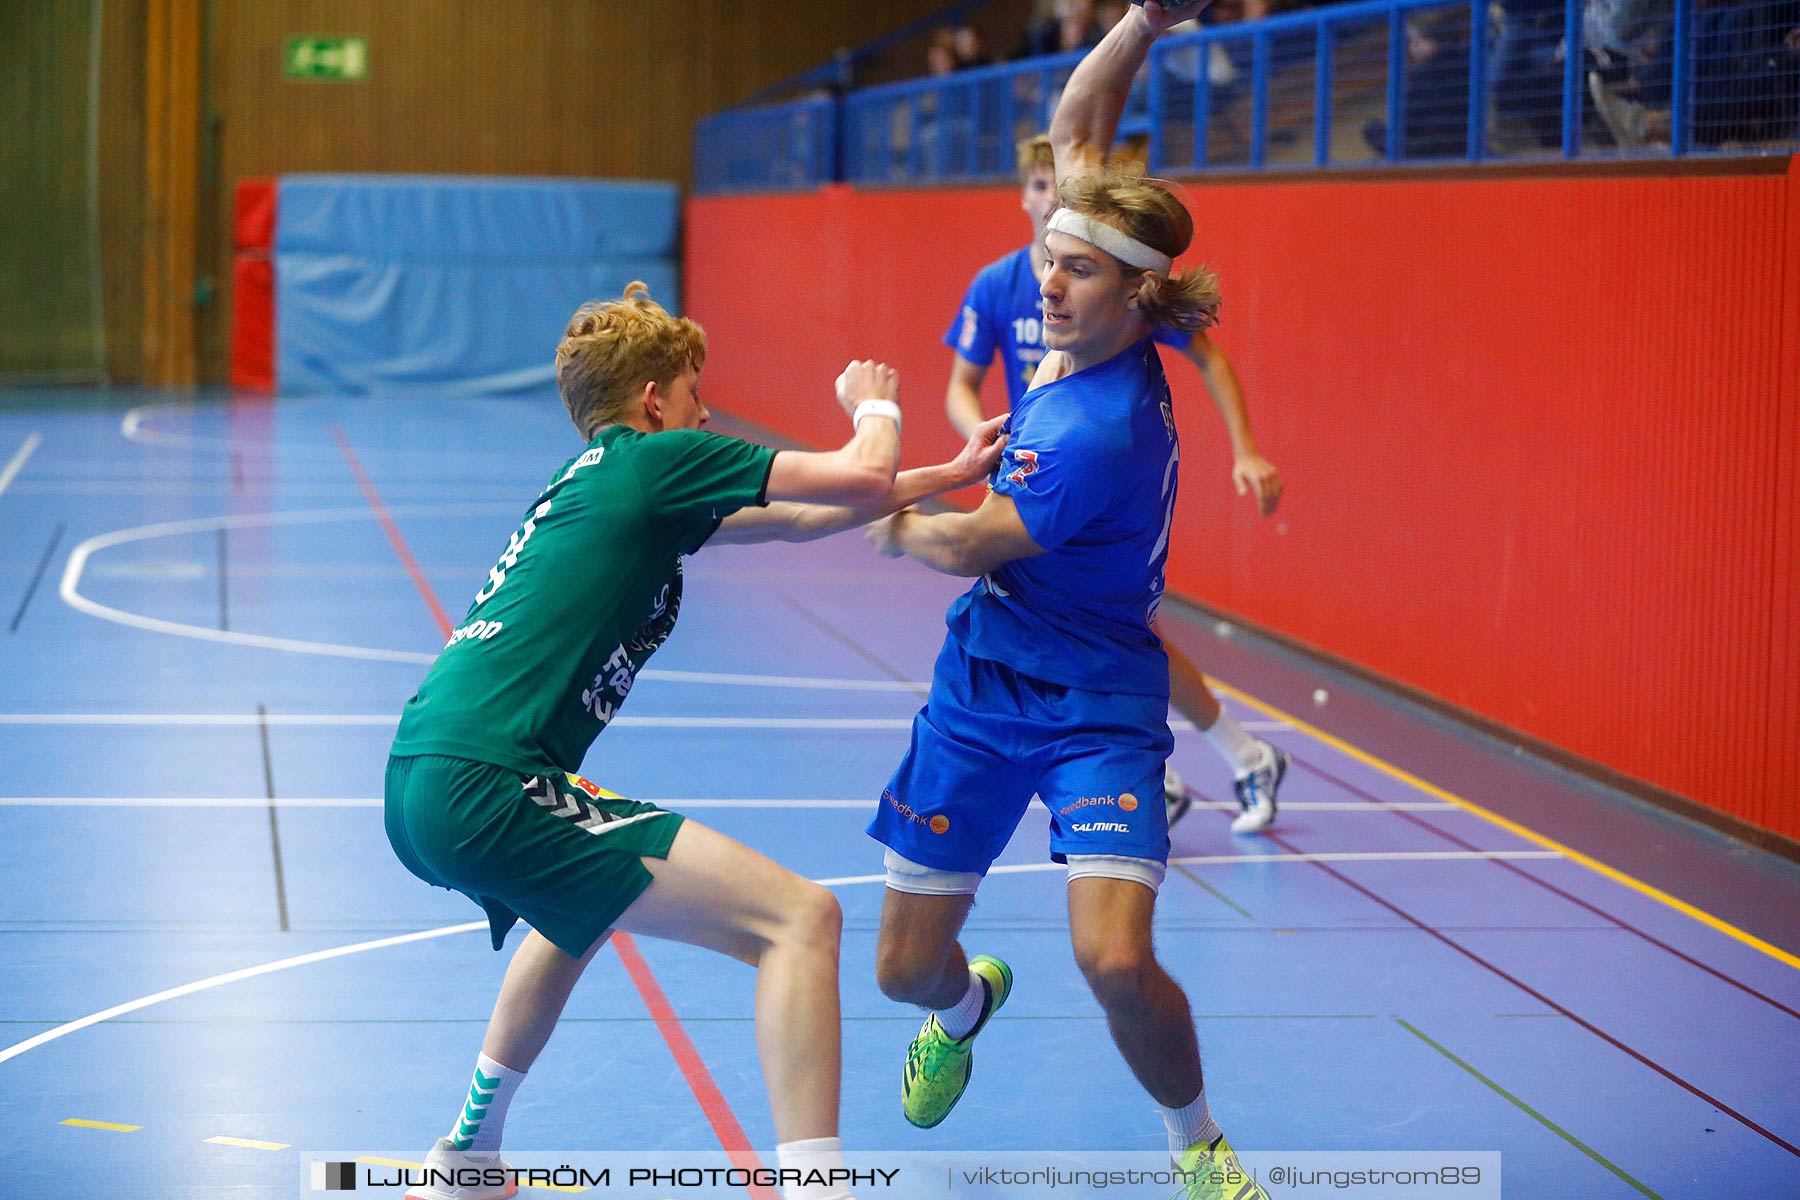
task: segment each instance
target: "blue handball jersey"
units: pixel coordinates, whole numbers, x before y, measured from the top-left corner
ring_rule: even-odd
[[[1008,443],[990,487],[1012,500],[1030,536],[1047,553],[1010,562],[980,580],[953,603],[946,618],[949,630],[970,656],[1004,663],[1021,674],[1083,690],[1163,696],[1169,693],[1167,656],[1150,624],[1164,589],[1164,569],[1177,490],[1179,451],[1170,392],[1152,341],[1147,336],[1112,359],[1025,393],[1010,412]]]
[[[1028,388],[1045,351],[1042,338],[1042,300],[1031,262],[1029,245],[986,266],[975,276],[966,293],[958,316],[944,336],[943,342],[972,364],[987,368],[997,350],[1002,358],[1010,406],[1016,406]],[[1155,341],[1181,351],[1192,341],[1192,335],[1160,326],[1152,334]]]

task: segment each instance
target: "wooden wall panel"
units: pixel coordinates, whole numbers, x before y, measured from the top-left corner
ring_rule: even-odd
[[[145,0],[105,0],[102,9],[100,160],[100,241],[103,269],[103,309],[106,340],[106,373],[115,380],[143,379],[143,308],[145,191]]]
[[[93,0],[6,0],[0,3],[0,377],[12,381],[94,379],[101,365],[99,297],[95,287],[96,245],[91,168],[92,67],[98,12]]]
[[[232,191],[241,177],[302,172],[467,173],[688,179],[694,120],[831,57],[840,46],[859,44],[942,8],[942,0],[864,0],[856,5],[798,0],[694,0],[683,5],[614,0],[216,0],[215,105],[224,117],[217,201],[207,219],[228,230]],[[364,82],[289,81],[283,74],[284,43],[298,35],[355,35],[368,39],[369,72]],[[224,378],[223,333],[229,313],[229,239],[222,237],[208,267],[221,296],[201,317],[206,377]]]
[[[202,0],[147,0],[144,39],[144,146],[145,184],[142,325],[143,379],[161,385],[190,385],[197,380],[195,284],[198,268],[200,88],[202,68]]]

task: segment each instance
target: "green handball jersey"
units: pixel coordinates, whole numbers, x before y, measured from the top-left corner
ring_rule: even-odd
[[[532,775],[577,771],[589,746],[622,706],[639,672],[675,626],[681,602],[681,557],[699,550],[727,514],[764,503],[774,450],[737,439],[690,429],[645,433],[623,426],[604,429],[582,454],[563,465],[533,505],[403,713],[392,753],[397,756],[441,755],[486,762]]]

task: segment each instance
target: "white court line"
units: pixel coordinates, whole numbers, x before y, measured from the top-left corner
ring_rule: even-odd
[[[93,552],[131,542],[232,528],[373,520],[373,513],[364,507],[217,516],[131,527],[92,537],[78,544],[71,553],[58,591],[66,604],[89,615],[126,626],[205,641],[335,657],[428,665],[436,660],[437,652],[413,652],[246,633],[153,618],[100,604],[79,593],[80,579]],[[930,686],[926,681],[851,679],[653,669],[640,672],[641,679],[711,685],[927,694]],[[500,504],[464,506],[412,505],[390,507],[393,516],[437,516],[484,515],[499,511],[511,512],[516,506]],[[1271,732],[1292,728],[1284,722],[1247,722],[1244,728]],[[1184,718],[1169,722],[1175,732],[1193,731],[1194,726]]]
[[[271,803],[266,796],[246,797],[72,797],[0,797],[0,807],[237,808],[263,809]],[[877,802],[873,798],[857,799],[631,798],[677,811],[689,809],[869,809]],[[1281,805],[1283,811],[1310,812],[1386,813],[1395,811],[1454,812],[1457,806],[1439,802],[1411,802],[1380,804],[1357,801],[1328,801],[1324,802],[1291,802]],[[276,808],[380,808],[384,802],[378,797],[298,797],[275,800]],[[1235,812],[1239,807],[1235,802],[1197,800],[1196,807]]]
[[[268,725],[272,727],[392,727],[400,721],[398,713],[346,714],[271,713],[264,715],[236,713],[212,714],[174,713],[0,713],[0,726],[60,726],[227,727]],[[608,727],[791,729],[910,729],[911,717],[872,718],[806,718],[635,715],[615,717]],[[728,683],[737,685],[859,689],[858,685],[882,681],[838,680],[674,672],[645,671],[638,677],[669,678],[676,682]],[[1171,721],[1173,729],[1193,728],[1186,720]]]
[[[0,807],[220,808],[266,809],[272,802],[266,797],[0,797]],[[669,810],[742,808],[749,809],[871,809],[879,802],[874,799],[795,799],[631,798]],[[272,803],[279,808],[381,808],[385,802],[380,798],[359,797],[279,798]]]
[[[167,1001],[239,981],[339,957],[488,928],[486,920],[448,926],[312,952],[198,980],[117,1005],[58,1026],[0,1050],[0,1064],[89,1026]],[[1267,862],[1288,863],[1363,861],[1430,861],[1556,859],[1564,856],[1552,851],[1504,851],[1482,852],[1448,851],[1440,852],[1335,852],[1300,854],[1194,856],[1171,859],[1171,864],[1196,865]],[[1016,874],[1068,870],[1064,865],[1053,863],[1000,865],[989,870],[989,875]],[[886,873],[815,880],[824,886],[885,883]]]
[[[0,726],[207,726],[258,726],[265,721],[270,726],[392,727],[398,723],[399,714],[269,714],[266,718],[253,714],[0,714]],[[622,716],[614,718],[607,727],[722,729],[859,730],[909,729],[913,723],[910,717],[874,718],[813,718],[697,716]]]
[[[219,516],[131,527],[92,537],[78,544],[70,554],[58,592],[67,605],[96,618],[131,627],[204,641],[334,657],[426,665],[435,661],[438,652],[414,652],[245,633],[153,618],[101,604],[81,594],[78,586],[90,556],[97,551],[132,542],[233,528],[375,520],[374,513],[367,506]],[[710,685],[923,693],[929,684],[907,681],[840,679],[649,669],[638,678]],[[513,512],[517,505],[487,504],[466,506],[426,505],[391,506],[388,511],[393,516],[455,516]]]
[[[145,445],[171,446],[188,449],[210,449],[272,455],[279,453],[297,459],[309,459],[320,462],[341,460],[341,455],[333,448],[300,444],[277,445],[269,441],[241,441],[225,438],[162,432],[144,427],[145,420],[158,410],[199,412],[198,406],[181,402],[165,402],[137,406],[127,411],[121,422],[120,433],[125,439]]]
[[[886,692],[901,692],[924,694],[929,691],[929,683],[916,681],[872,680],[699,672],[678,670],[647,669],[639,673],[638,678],[676,682],[716,685]]]
[[[368,506],[236,515],[157,523],[114,531],[84,540],[72,550],[58,590],[63,602],[78,611],[124,626],[221,643],[364,660],[429,664],[436,655],[276,637],[216,629],[153,618],[100,604],[80,594],[79,582],[89,556],[99,550],[136,541],[231,528],[376,520]],[[490,504],[474,506],[415,505],[390,508],[392,515],[473,515],[512,510],[512,506]]]
[[[488,928],[488,921],[482,920],[348,945],[291,957],[210,977],[135,999],[58,1026],[0,1050],[0,1064],[42,1045],[101,1022],[163,1002],[217,987],[295,967],[358,953]]]
[[[4,469],[0,469],[0,493],[4,493],[32,454],[42,442],[40,436],[34,432],[28,436],[20,448],[8,463]]]
[[[1405,862],[1517,860],[1522,859],[1561,859],[1564,855],[1551,851],[1421,851],[1417,852],[1339,852],[1188,856],[1169,858],[1170,865],[1210,865],[1256,863]],[[1047,862],[993,866],[987,875],[1018,874],[1068,870],[1065,864]],[[885,882],[886,874],[881,874],[821,879],[813,881],[823,886],[833,886]]]
[[[187,433],[166,432],[147,427],[146,423],[157,411],[199,413],[203,408],[190,402],[162,402],[138,406],[128,410],[121,422],[120,433],[127,440],[146,445],[213,451],[259,457],[281,457],[299,462],[342,464],[342,455],[336,448],[291,441],[279,441],[262,438],[243,439]],[[496,466],[502,465],[497,455],[461,450],[439,450],[401,447],[382,451],[384,456],[405,461],[429,461],[435,463],[450,461],[473,462]],[[291,398],[280,398],[281,405],[290,410],[298,406],[317,407],[318,401],[301,401]],[[271,396],[266,402],[272,406],[277,398]]]

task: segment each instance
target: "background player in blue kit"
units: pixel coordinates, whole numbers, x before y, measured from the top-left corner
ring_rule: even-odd
[[[1045,353],[1039,283],[1045,262],[1044,225],[1057,205],[1055,165],[1050,137],[1040,134],[1017,145],[1022,207],[1032,226],[1032,242],[984,267],[974,278],[943,341],[955,351],[946,397],[946,412],[952,424],[965,438],[985,419],[979,392],[995,355],[999,355],[1010,406],[1017,407]],[[1190,720],[1231,768],[1241,812],[1232,825],[1236,833],[1260,832],[1275,820],[1277,791],[1289,765],[1285,753],[1246,732],[1210,691],[1199,668],[1175,646],[1168,646],[1172,707]],[[1191,332],[1160,325],[1152,330],[1153,340],[1180,352],[1196,365],[1224,423],[1233,451],[1232,481],[1240,494],[1253,494],[1263,517],[1274,513],[1282,491],[1282,475],[1257,449],[1240,384],[1225,354],[1204,330]],[[1165,763],[1163,790],[1170,825],[1187,812],[1192,802],[1174,765]]]
[[[1154,0],[1122,19],[1071,76],[1051,126],[1061,208],[1048,219],[1041,289],[1046,356],[1012,413],[1007,445],[985,501],[974,511],[928,515],[905,509],[870,528],[878,548],[978,582],[952,604],[928,702],[914,720],[911,747],[882,794],[870,832],[886,846],[887,887],[877,949],[877,978],[885,995],[931,1009],[903,1067],[902,1110],[912,1123],[929,1128],[945,1119],[968,1085],[972,1041],[1011,992],[1011,971],[993,956],[966,957],[957,937],[978,887],[1036,792],[1051,810],[1050,851],[1069,866],[1068,903],[1074,953],[1129,1067],[1162,1109],[1171,1152],[1190,1175],[1189,1197],[1266,1200],[1266,1193],[1243,1173],[1209,1109],[1187,997],[1155,959],[1151,921],[1168,854],[1166,812],[1155,801],[1170,745],[1168,659],[1154,628],[1176,496],[1179,447],[1171,398],[1150,333],[1159,324],[1197,332],[1217,317],[1216,280],[1204,270],[1171,276],[1172,262],[1192,241],[1193,219],[1167,189],[1103,167],[1131,78],[1171,18]]]

